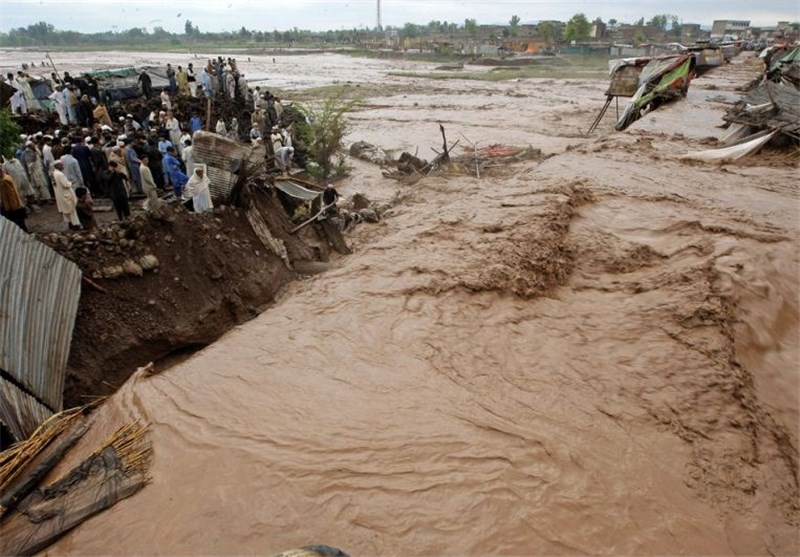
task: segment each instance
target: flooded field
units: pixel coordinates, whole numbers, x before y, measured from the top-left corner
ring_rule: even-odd
[[[268,554],[307,544],[330,544],[355,555],[508,554],[798,554],[798,504],[799,218],[797,167],[778,156],[738,165],[687,165],[679,156],[708,147],[707,137],[722,136],[721,113],[759,69],[745,58],[695,81],[686,100],[653,112],[623,133],[614,132],[611,113],[591,138],[583,135],[603,103],[606,83],[598,80],[438,81],[387,75],[419,64],[317,55],[250,58],[244,74],[287,90],[348,81],[372,92],[352,117],[348,143],[363,140],[430,159],[441,144],[440,121],[453,141],[484,146],[499,143],[540,148],[545,158],[496,168],[485,176],[433,176],[407,186],[383,177],[377,166],[353,160],[353,176],[336,186],[345,196],[359,191],[378,201],[396,200],[391,216],[377,225],[360,227],[350,239],[355,253],[335,262],[331,271],[291,286],[274,307],[161,375],[133,377],[97,411],[95,426],[78,447],[87,451],[124,422],[136,418],[150,424],[155,455],[150,486],[74,530],[49,550],[48,554]],[[84,53],[53,56],[60,69],[76,69],[111,60],[114,64],[183,63],[174,54]]]

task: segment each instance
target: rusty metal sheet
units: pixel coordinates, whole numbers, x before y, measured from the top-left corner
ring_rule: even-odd
[[[4,423],[18,441],[26,439],[42,423],[54,413],[48,408],[40,403],[17,387],[10,381],[0,378],[0,422]]]
[[[610,84],[606,94],[611,96],[630,97],[634,96],[639,86],[638,82],[644,65],[625,65],[618,68],[612,76]]]
[[[246,175],[252,176],[254,171],[263,172],[265,149],[263,145],[251,146],[241,144],[231,139],[209,132],[199,131],[194,134],[192,141],[194,162],[198,164],[207,164],[212,199],[221,200],[227,199],[240,176]]]
[[[31,395],[54,411],[62,410],[64,380],[74,324],[81,290],[81,272],[77,266],[4,218],[0,218],[0,312],[0,367]]]

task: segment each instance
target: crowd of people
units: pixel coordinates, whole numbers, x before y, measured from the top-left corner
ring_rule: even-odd
[[[276,168],[285,173],[291,168],[294,151],[291,132],[281,125],[284,108],[280,100],[269,92],[249,88],[233,58],[212,60],[196,75],[192,62],[187,67],[166,65],[168,87],[160,93],[161,109],[136,117],[130,113],[113,122],[108,110],[106,91],[100,91],[97,82],[89,75],[73,78],[67,71],[61,76],[52,72],[53,91],[50,96],[60,125],[21,137],[14,157],[2,161],[0,168],[0,213],[26,230],[25,217],[37,206],[54,202],[69,230],[94,227],[93,200],[100,197],[110,198],[118,219],[129,219],[131,197],[143,197],[145,210],[156,212],[164,197],[184,202],[190,210],[201,212],[213,209],[207,168],[194,162],[191,136],[205,126],[200,114],[194,113],[188,122],[180,122],[172,108],[175,98],[180,95],[195,96],[200,92],[208,97],[225,97],[236,103],[252,103],[250,132],[243,134],[236,119],[216,121],[214,132],[238,140],[266,142],[274,155]],[[12,98],[12,109],[16,115],[39,109],[24,72],[6,74],[4,81],[16,89]],[[148,99],[155,96],[150,75],[143,71],[137,79],[143,96]]]

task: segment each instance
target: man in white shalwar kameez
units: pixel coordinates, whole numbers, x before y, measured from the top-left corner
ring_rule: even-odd
[[[205,164],[197,164],[194,171],[184,188],[184,194],[187,199],[191,199],[193,203],[193,211],[196,213],[202,213],[213,209],[213,205],[210,192],[210,181],[207,175],[207,168]]]
[[[76,211],[77,203],[77,198],[72,184],[63,173],[63,163],[59,160],[54,163],[54,169],[53,173],[55,196],[58,210],[61,214],[63,219],[68,225],[68,229],[80,229],[81,225]]]

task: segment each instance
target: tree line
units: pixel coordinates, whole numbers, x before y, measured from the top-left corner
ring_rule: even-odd
[[[0,33],[0,46],[9,47],[36,46],[47,47],[94,45],[98,46],[133,45],[147,41],[152,44],[172,45],[273,43],[282,44],[303,44],[322,43],[352,45],[373,39],[387,31],[395,31],[400,38],[418,38],[444,35],[450,37],[477,37],[480,33],[480,26],[475,19],[468,18],[461,22],[453,22],[433,20],[426,24],[405,23],[402,27],[387,27],[383,29],[354,28],[347,30],[310,31],[296,28],[280,31],[249,30],[244,25],[237,31],[203,32],[188,19],[185,23],[183,33],[172,33],[157,25],[150,32],[147,28],[135,27],[124,30],[113,30],[95,33],[85,33],[57,29],[51,24],[43,21],[23,27],[15,28],[6,33]],[[542,21],[535,26],[541,38],[547,42],[570,41],[589,40],[593,24],[604,23],[599,17],[592,22],[582,13],[578,13],[566,22]],[[634,24],[641,27],[648,26],[680,36],[680,21],[677,15],[660,14],[647,21],[642,18]],[[502,38],[511,38],[519,36],[521,24],[519,16],[513,15],[502,31]],[[611,18],[607,25],[613,28],[619,22]]]

